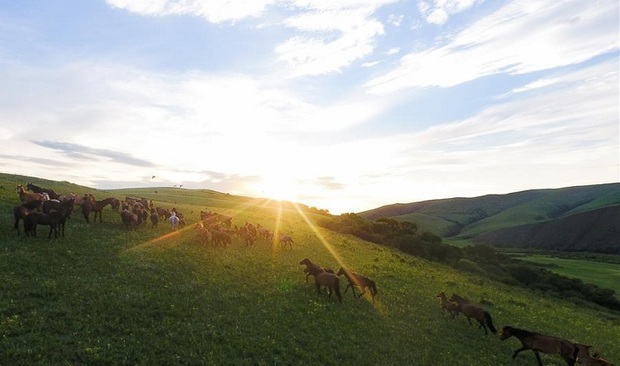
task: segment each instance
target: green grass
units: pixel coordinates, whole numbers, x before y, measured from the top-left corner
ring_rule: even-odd
[[[604,263],[600,262],[576,259],[566,259],[543,255],[532,255],[518,258],[541,264],[546,265],[546,268],[554,272],[568,277],[577,278],[584,282],[596,285],[602,288],[607,288],[615,291],[617,297],[620,297],[620,265],[611,263]]]
[[[435,295],[440,291],[457,292],[479,302],[483,300],[497,327],[512,325],[591,344],[610,360],[620,360],[617,338],[620,333],[620,315],[476,277],[402,253],[308,225],[316,219],[308,214],[307,220],[294,209],[251,198],[229,196],[215,192],[176,189],[101,191],[80,187],[98,197],[141,195],[164,207],[175,206],[185,212],[190,222],[196,221],[200,210],[208,209],[234,217],[233,224],[243,225],[247,221],[284,231],[296,240],[292,251],[263,241],[248,249],[238,241],[226,249],[197,246],[192,225],[173,234],[165,224],[156,229],[145,226],[129,233],[120,222],[119,215],[108,208],[104,209],[103,224],[89,224],[76,212],[68,224],[66,238],[47,240],[45,227],[36,238],[18,237],[12,227],[11,208],[18,204],[14,186],[31,182],[63,192],[77,188],[64,183],[0,174],[0,365],[292,365],[531,365],[536,363],[532,353],[521,353],[515,361],[509,357],[520,345],[516,339],[501,341],[494,335],[485,336],[462,317],[453,320],[442,315]],[[311,283],[306,283],[299,261],[305,257],[336,269],[341,263],[375,280],[379,288],[376,305],[346,293],[342,304],[316,292]],[[559,356],[544,356],[544,365],[564,365]]]

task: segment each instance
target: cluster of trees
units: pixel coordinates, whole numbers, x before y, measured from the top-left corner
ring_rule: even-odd
[[[485,245],[474,245],[461,248],[444,243],[440,237],[430,232],[418,232],[418,228],[415,223],[385,218],[378,219],[373,221],[365,219],[353,213],[346,213],[339,216],[325,217],[317,223],[323,227],[345,234],[353,235],[364,240],[398,249],[403,252],[433,261],[445,264],[457,269],[492,278],[513,285],[519,285],[540,290],[567,298],[572,298],[586,300],[611,309],[620,310],[620,302],[616,299],[614,290],[609,289],[603,289],[595,285],[585,284],[581,281],[556,274],[537,265],[499,253],[492,247]]]

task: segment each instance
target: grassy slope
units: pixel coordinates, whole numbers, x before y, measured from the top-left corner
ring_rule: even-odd
[[[498,328],[509,324],[592,344],[611,360],[620,360],[620,350],[615,342],[620,331],[620,316],[485,280],[349,237],[310,228],[306,220],[293,210],[278,211],[278,205],[262,205],[262,201],[216,193],[161,188],[158,193],[136,190],[101,192],[84,188],[100,198],[110,195],[142,195],[165,207],[177,206],[191,218],[205,207],[234,217],[234,224],[242,225],[247,220],[273,229],[278,226],[297,240],[293,250],[281,250],[278,246],[263,242],[250,249],[236,243],[224,250],[196,246],[192,228],[171,234],[165,225],[155,229],[144,227],[130,233],[122,227],[117,214],[106,208],[103,224],[88,224],[77,214],[70,220],[65,239],[17,237],[12,229],[11,208],[18,203],[14,184],[30,182],[24,178],[0,174],[0,271],[4,279],[0,282],[0,364],[237,364],[329,364],[518,365],[532,365],[535,361],[532,353],[523,353],[514,361],[509,357],[519,344],[514,338],[503,342],[468,325],[463,317],[452,320],[441,315],[435,295],[438,291],[457,292],[479,301],[484,298]],[[311,284],[305,284],[299,262],[305,256],[325,266],[338,267],[332,252],[348,266],[376,280],[380,289],[376,306],[345,293],[343,305],[316,293]],[[64,192],[66,185],[37,179],[35,183]],[[545,365],[563,365],[558,356],[544,356]]]

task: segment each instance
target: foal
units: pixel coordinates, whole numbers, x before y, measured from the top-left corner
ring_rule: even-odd
[[[453,319],[457,316],[460,311],[459,309],[459,305],[448,300],[444,292],[443,291],[436,295],[440,300],[440,302],[442,313],[446,311],[447,311],[452,318]]]
[[[589,353],[590,345],[576,344],[575,345],[577,349],[577,353],[576,360],[577,364],[584,366],[614,366],[610,362],[604,359],[600,358],[600,355],[596,352],[592,357]]]

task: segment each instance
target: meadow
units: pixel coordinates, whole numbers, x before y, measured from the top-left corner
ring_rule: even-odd
[[[529,255],[518,257],[521,259],[544,265],[544,267],[552,271],[565,276],[579,279],[586,283],[590,283],[598,286],[602,288],[606,288],[614,290],[617,297],[620,296],[620,265],[613,263],[604,263],[596,261],[577,259],[572,259],[560,258],[548,255]]]
[[[13,365],[366,365],[532,365],[536,362],[532,352],[522,352],[514,361],[510,355],[521,345],[515,338],[503,341],[469,324],[463,316],[451,319],[441,312],[436,294],[456,292],[482,304],[492,315],[495,326],[511,325],[592,345],[611,361],[620,361],[620,314],[492,281],[349,236],[338,234],[315,226],[317,215],[297,209],[294,205],[215,192],[172,188],[100,191],[65,183],[0,173],[0,364]],[[14,185],[32,182],[65,193],[93,193],[97,198],[133,196],[144,197],[165,208],[176,207],[187,215],[188,226],[173,233],[167,224],[152,228],[148,224],[130,232],[121,224],[119,214],[107,207],[103,213],[103,223],[86,223],[78,210],[69,221],[64,238],[48,239],[45,227],[36,238],[17,235],[13,228],[12,208],[19,203]],[[233,217],[233,224],[256,223],[292,236],[296,242],[291,250],[271,241],[261,241],[247,248],[238,239],[226,248],[205,247],[197,243],[194,224],[199,218],[199,212],[207,209]],[[321,265],[337,269],[342,265],[376,280],[379,290],[375,305],[367,298],[354,299],[349,290],[341,302],[316,292],[312,280],[307,284],[299,261],[306,257]],[[542,355],[545,365],[564,365],[559,356]]]

